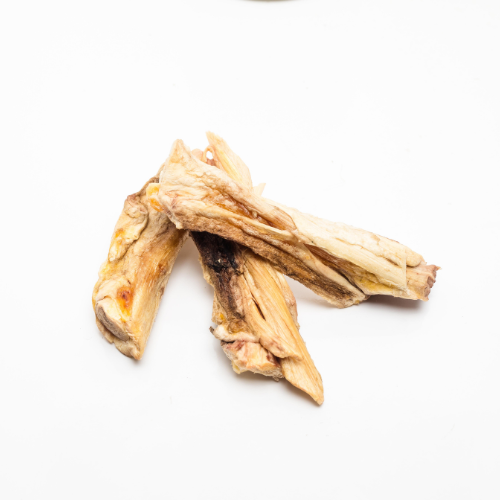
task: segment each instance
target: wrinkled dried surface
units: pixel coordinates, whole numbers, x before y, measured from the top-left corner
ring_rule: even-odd
[[[247,370],[276,378],[284,377],[291,383],[310,395],[320,405],[323,401],[323,390],[321,378],[312,361],[298,330],[295,299],[285,280],[269,263],[246,248],[212,234],[203,232],[191,232],[192,237],[200,253],[200,257],[204,270],[205,279],[213,286],[215,291],[213,319],[217,326],[212,332],[220,341],[237,374]],[[257,344],[261,347],[249,345],[245,344]]]
[[[214,288],[213,322],[218,326],[210,331],[221,341],[222,348],[232,363],[233,369],[238,373],[249,371],[278,379],[283,377],[308,394],[320,405],[323,401],[323,388],[321,379],[299,333],[295,298],[283,276],[272,267],[269,262],[255,254],[249,249],[210,233],[192,231],[191,235],[199,251],[205,278]],[[211,162],[251,188],[250,172],[242,160],[228,149],[224,141],[216,136],[209,135],[211,147],[214,142],[220,145],[220,150],[210,149],[214,154],[213,160],[209,160],[197,150],[193,151],[194,156]],[[253,188],[262,193],[263,185]]]
[[[304,213],[269,200],[266,201],[280,208],[292,216],[304,242],[310,251],[327,266],[339,271],[368,296],[379,294],[417,300],[426,300],[435,281],[437,271],[439,267],[426,264],[421,255],[393,240],[341,223],[335,223]]]
[[[372,294],[387,294],[405,298],[426,300],[435,279],[436,266],[427,266],[420,255],[393,240],[343,224],[330,222],[269,201],[256,194],[246,185],[233,179],[219,168],[202,162],[193,155],[181,140],[174,143],[167,166],[160,177],[160,185],[153,197],[155,203],[160,204],[177,227],[198,231],[207,231],[244,245],[271,261],[278,270],[301,282],[337,307],[347,307],[360,302]],[[229,156],[229,152],[211,143],[215,163],[225,161]]]
[[[146,193],[146,189],[150,182],[156,183],[159,177],[153,177],[139,192],[127,197],[123,210],[115,227],[109,251],[108,258],[99,271],[99,279],[94,288],[93,303],[98,328],[109,342],[113,343],[123,354],[136,359],[141,358],[159,306],[160,301],[177,255],[187,236],[187,231],[178,230],[165,213],[158,212],[150,205]]]

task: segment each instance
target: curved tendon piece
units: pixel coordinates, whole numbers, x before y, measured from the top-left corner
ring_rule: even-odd
[[[214,301],[213,320],[217,327],[211,330],[214,336],[220,340],[222,348],[232,363],[233,369],[238,373],[249,371],[278,379],[283,377],[295,386],[307,393],[320,405],[324,401],[322,380],[306,348],[298,329],[296,318],[296,305],[292,293],[283,277],[266,261],[248,249],[210,233],[192,231],[191,235],[199,251],[205,278],[214,288],[215,294]]]
[[[209,165],[196,158],[180,139],[174,143],[168,166],[163,172],[158,190],[157,201],[171,218],[178,228],[210,232],[248,247],[271,262],[281,272],[299,281],[337,307],[347,307],[357,304],[373,294],[387,294],[404,298],[426,300],[435,279],[436,266],[427,266],[422,256],[397,242],[364,230],[318,218],[266,199],[253,191],[244,181],[244,175],[237,180],[217,166],[228,162],[231,157],[226,143],[209,134],[210,147],[213,153],[215,165]]]
[[[284,277],[272,267],[270,263],[247,248],[210,233],[192,231],[191,235],[199,251],[205,278],[214,288],[213,322],[218,326],[211,331],[219,340],[236,373],[247,371],[273,377],[276,381],[283,377],[295,386],[307,393],[320,405],[324,401],[322,380],[306,348],[299,331],[295,298]],[[209,133],[210,149],[213,155],[212,163],[251,188],[250,172],[242,160],[231,152],[223,140]],[[206,161],[206,155],[195,149],[193,156]],[[256,192],[262,193],[263,185],[252,189]]]
[[[142,357],[161,299],[175,260],[187,236],[187,232],[176,228],[165,213],[157,211],[149,202],[146,194],[147,186],[158,181],[158,177],[152,177],[139,192],[127,197],[121,214],[115,227],[107,259],[100,268],[99,277],[93,292],[93,304],[98,328],[109,342],[114,344],[124,355],[137,359]]]

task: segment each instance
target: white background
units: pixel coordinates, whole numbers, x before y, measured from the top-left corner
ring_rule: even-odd
[[[500,5],[499,1],[219,0],[164,0],[153,2],[9,2],[0,13],[1,78],[0,82],[2,255],[0,382],[0,496],[5,499],[334,499],[343,500],[498,499],[500,495],[500,339],[498,326],[500,114]],[[427,304],[379,297],[347,310],[334,310],[301,285],[291,282],[298,301],[301,332],[325,383],[325,403],[321,408],[290,386],[250,374],[237,376],[209,331],[213,293],[203,279],[194,245],[189,240],[177,260],[143,359],[135,363],[102,339],[95,325],[90,296],[125,196],[138,190],[166,158],[173,140],[181,137],[191,148],[206,146],[205,129],[221,134],[250,167],[255,183],[267,182],[266,196],[317,215],[355,225],[403,242],[442,268]]]

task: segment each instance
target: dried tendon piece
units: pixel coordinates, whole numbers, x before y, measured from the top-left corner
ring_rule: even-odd
[[[191,235],[199,251],[205,278],[214,288],[213,322],[218,326],[210,331],[221,341],[222,348],[232,363],[233,369],[238,373],[249,371],[278,379],[284,377],[291,383],[311,396],[320,405],[324,400],[322,380],[306,348],[298,329],[296,303],[292,292],[283,276],[275,270],[269,262],[255,254],[249,249],[210,233],[192,231]],[[226,156],[224,164],[219,156],[210,161],[251,187],[251,178],[248,168],[235,154]],[[192,154],[198,158],[207,158],[196,149]],[[261,193],[264,185],[253,189]]]
[[[137,359],[142,357],[161,299],[175,260],[187,236],[187,232],[176,228],[166,214],[153,208],[147,198],[146,191],[149,184],[158,182],[158,177],[152,177],[139,192],[127,197],[121,214],[115,227],[107,259],[100,269],[99,278],[93,290],[93,304],[98,328],[110,343],[114,343],[117,349],[127,356]]]
[[[249,247],[256,253],[270,260],[279,271],[301,282],[337,307],[347,307],[360,302],[372,294],[387,294],[405,298],[426,300],[435,278],[436,266],[427,266],[420,255],[397,242],[360,229],[314,217],[265,199],[255,193],[247,186],[232,179],[220,169],[202,162],[192,155],[181,140],[174,142],[168,166],[160,177],[160,187],[155,199],[163,208],[177,227],[193,230],[205,230]],[[225,144],[224,148],[209,134],[210,147],[216,163],[228,157]]]
[[[291,383],[308,394],[320,405],[324,401],[322,381],[299,333],[296,318],[296,305],[292,293],[283,277],[264,259],[256,255],[249,249],[210,233],[192,231],[191,235],[199,251],[205,278],[214,288],[215,293],[213,314],[212,318],[217,327],[211,330],[214,336],[220,340],[225,353],[232,362],[233,368],[237,373],[248,370],[252,372],[277,378],[284,377]]]

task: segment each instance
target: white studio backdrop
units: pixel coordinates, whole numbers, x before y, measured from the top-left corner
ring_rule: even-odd
[[[165,0],[161,2],[4,2],[0,14],[0,105],[2,212],[2,348],[0,352],[0,497],[6,499],[291,499],[386,500],[499,499],[500,340],[497,316],[500,131],[500,5],[497,1]],[[204,281],[194,245],[189,240],[176,263],[143,359],[137,363],[123,356],[98,334],[91,305],[91,293],[125,197],[139,189],[167,157],[173,140],[181,137],[191,148],[206,147],[205,130],[220,134],[250,167],[255,183],[266,182],[266,196],[315,215],[357,226],[400,241],[442,268],[427,304],[378,297],[346,310],[333,309],[304,287],[289,280],[297,299],[302,335],[323,378],[326,401],[321,408],[289,385],[249,374],[237,376],[209,331],[213,292]]]

